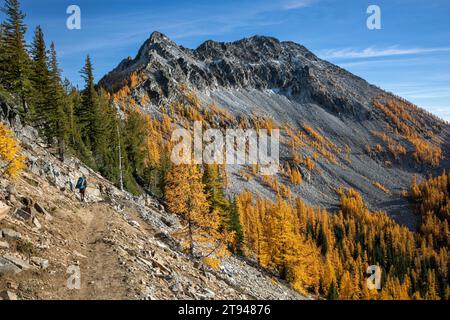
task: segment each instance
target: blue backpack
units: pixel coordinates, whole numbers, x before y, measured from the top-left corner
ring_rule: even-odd
[[[76,189],[85,189],[86,187],[86,183],[84,178],[82,177],[80,177],[77,182],[76,187]]]

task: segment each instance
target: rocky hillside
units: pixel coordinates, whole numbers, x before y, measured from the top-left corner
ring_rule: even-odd
[[[119,190],[99,175],[84,165],[76,158],[68,157],[62,162],[52,154],[33,128],[21,125],[13,109],[1,101],[1,120],[13,128],[25,151],[28,168],[14,180],[0,178],[0,299],[305,299],[282,282],[253,266],[249,262],[233,257],[226,258],[219,270],[214,270],[182,253],[179,243],[171,235],[181,227],[177,217],[168,213],[159,202],[148,196],[135,197]],[[81,203],[72,185],[81,174],[86,175],[89,183],[86,203]],[[67,285],[72,273],[76,268],[80,268],[81,289],[70,290]]]
[[[204,109],[213,103],[235,116],[242,118],[259,116],[272,121],[282,129],[288,128],[300,136],[301,146],[294,152],[287,142],[280,152],[283,162],[300,170],[304,183],[300,186],[290,185],[293,194],[299,195],[308,203],[334,210],[338,202],[338,196],[335,190],[340,187],[352,187],[361,192],[372,209],[386,211],[399,222],[413,228],[417,222],[407,202],[401,195],[409,186],[414,175],[425,176],[431,172],[440,172],[449,166],[448,157],[450,153],[450,125],[442,121],[404,100],[380,89],[339,67],[320,59],[304,47],[292,42],[281,42],[274,38],[258,36],[230,43],[207,41],[194,50],[181,47],[160,33],[154,32],[141,48],[135,58],[127,58],[98,83],[117,96],[119,100],[137,103],[143,110],[158,115],[163,107],[171,104],[182,96],[180,87],[186,86],[197,95]],[[228,191],[233,196],[245,188],[268,197],[274,197],[274,193],[258,178],[247,181],[242,176],[240,167],[228,167],[231,179]],[[314,160],[314,167],[301,161],[292,161],[296,158]],[[289,186],[289,181],[280,175],[279,180]]]

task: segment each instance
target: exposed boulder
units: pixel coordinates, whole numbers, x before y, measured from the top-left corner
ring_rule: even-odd
[[[10,246],[9,246],[8,242],[4,241],[0,241],[0,249],[9,249]]]
[[[0,276],[6,274],[16,274],[21,272],[22,271],[21,268],[20,268],[10,261],[2,257],[0,257]]]
[[[26,261],[18,257],[14,256],[10,254],[6,254],[2,257],[12,263],[18,267],[23,270],[27,270],[32,268],[32,266]]]
[[[0,118],[2,119],[9,124],[10,127],[21,127],[21,123],[19,115],[17,111],[17,110],[12,107],[5,101],[0,96]]]
[[[33,217],[32,220],[33,225],[38,229],[41,229],[42,227],[41,223],[39,221],[36,217]]]
[[[16,209],[13,214],[14,217],[25,221],[31,221],[33,216],[31,211],[31,207],[30,207],[22,209],[23,208],[16,208]]]
[[[0,221],[6,217],[7,216],[11,209],[12,208],[4,203],[5,202],[0,201]]]
[[[35,208],[37,212],[44,215],[48,214],[47,210],[37,202],[34,205]]]
[[[8,228],[2,228],[4,229],[0,229],[0,235],[1,233],[3,237],[8,238],[19,240],[22,239],[22,235],[20,233]]]
[[[39,267],[44,270],[48,268],[49,266],[49,261],[46,259],[45,259],[38,257],[31,257],[30,262],[31,260],[31,263]]]
[[[7,290],[0,292],[0,298],[4,300],[18,300],[18,299],[17,295],[14,292]]]

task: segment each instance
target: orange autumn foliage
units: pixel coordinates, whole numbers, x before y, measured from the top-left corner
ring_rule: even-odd
[[[237,199],[238,209],[244,236],[244,253],[255,260],[262,266],[276,272],[291,283],[293,287],[301,292],[307,291],[333,299],[403,299],[418,298],[435,299],[448,297],[449,288],[447,278],[447,251],[429,245],[423,242],[422,235],[413,232],[395,223],[387,214],[380,212],[370,212],[364,203],[360,194],[354,190],[338,190],[341,198],[339,213],[331,215],[325,210],[310,207],[297,198],[294,205],[279,198],[275,202],[254,196],[248,191],[242,192]],[[368,265],[378,264],[385,274],[381,292],[368,290],[363,275]],[[430,261],[437,263],[436,267],[430,267]],[[444,283],[444,287],[438,287],[436,283]],[[427,269],[422,273],[421,268]]]
[[[382,111],[386,117],[393,130],[393,134],[401,137],[413,145],[414,149],[413,158],[420,163],[426,163],[434,166],[438,166],[443,158],[442,150],[439,145],[435,140],[434,133],[430,130],[426,133],[429,137],[428,141],[419,133],[417,128],[425,127],[425,125],[419,118],[411,116],[414,114],[420,114],[419,109],[403,101],[384,98],[375,99],[373,103],[374,107]],[[388,143],[388,149],[397,157],[398,154],[406,154],[406,149],[402,146],[397,144],[393,145],[391,140],[384,134],[383,140]]]

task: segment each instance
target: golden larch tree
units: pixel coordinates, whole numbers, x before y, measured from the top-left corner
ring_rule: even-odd
[[[23,169],[25,168],[25,157],[21,153],[21,148],[18,142],[14,137],[10,129],[3,124],[0,123],[0,157],[5,163],[1,169],[1,175],[5,174],[10,176],[14,176]]]

